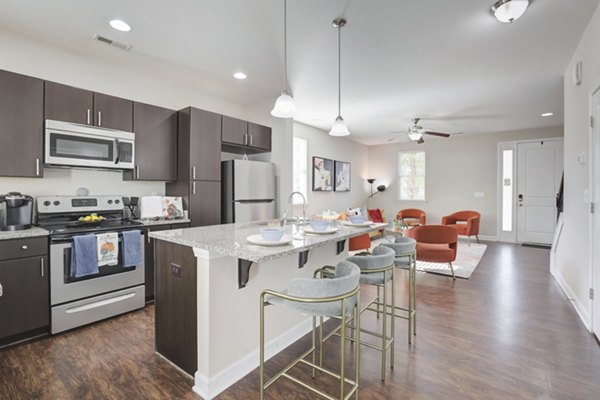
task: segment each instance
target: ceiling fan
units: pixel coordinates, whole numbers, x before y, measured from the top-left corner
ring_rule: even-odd
[[[449,133],[445,133],[426,130],[418,124],[421,118],[412,118],[413,125],[409,127],[407,133],[410,140],[418,142],[419,144],[424,143],[423,135],[427,134],[428,135],[443,137],[447,138],[452,135]],[[393,141],[397,139],[402,136],[398,136],[387,140],[389,142]]]

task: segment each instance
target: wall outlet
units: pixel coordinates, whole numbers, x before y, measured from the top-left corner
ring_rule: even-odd
[[[175,264],[171,264],[171,275],[176,278],[179,279],[181,279],[182,273],[182,269],[180,265]]]
[[[485,196],[484,192],[475,192],[474,195],[475,198],[484,198]]]

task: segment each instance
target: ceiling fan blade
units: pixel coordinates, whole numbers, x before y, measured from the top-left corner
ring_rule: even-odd
[[[431,131],[425,131],[424,134],[427,134],[435,136],[444,137],[449,137],[452,136],[448,133],[444,133]]]
[[[420,144],[424,143],[424,140],[422,136],[418,141],[417,139],[417,143]]]

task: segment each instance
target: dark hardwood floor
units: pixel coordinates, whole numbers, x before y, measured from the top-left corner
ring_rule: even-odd
[[[395,370],[388,369],[385,384],[379,381],[379,353],[366,348],[362,349],[361,399],[600,399],[600,347],[582,325],[569,302],[548,272],[549,250],[488,242],[488,251],[470,279],[453,281],[447,277],[421,273],[417,277],[418,335],[410,348],[406,341],[406,321],[398,320]],[[50,338],[46,338],[0,351],[0,399],[200,399],[190,389],[194,382],[154,354],[153,306],[140,311]],[[258,371],[254,371],[219,396],[221,400],[258,399]],[[268,399],[315,399],[314,395],[290,382],[282,380],[266,391]],[[304,338],[269,361],[269,373],[305,349],[309,338]],[[334,339],[328,344],[326,363],[335,365],[338,341]],[[365,314],[364,324],[373,327],[378,323],[374,315]],[[319,377],[320,387],[334,388],[334,381]],[[398,286],[401,292],[406,289],[406,280],[401,272]],[[308,378],[307,370],[299,368],[296,373]]]

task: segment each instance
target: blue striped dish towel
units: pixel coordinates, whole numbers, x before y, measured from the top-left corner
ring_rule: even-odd
[[[145,263],[144,262],[144,255],[141,240],[141,232],[138,230],[134,230],[130,231],[122,231],[123,255],[123,267],[131,267]]]
[[[70,276],[76,278],[99,273],[98,267],[97,248],[97,244],[96,235],[92,234],[87,235],[73,236],[73,243],[71,253],[71,259]]]

